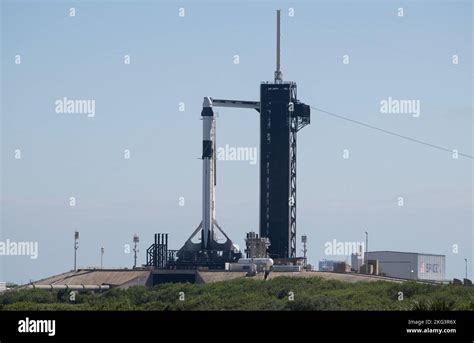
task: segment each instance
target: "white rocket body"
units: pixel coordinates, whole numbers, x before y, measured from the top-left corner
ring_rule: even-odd
[[[215,120],[212,105],[212,101],[209,97],[204,98],[202,115],[203,127],[203,152],[202,156],[203,164],[203,175],[202,208],[202,245],[203,249],[209,248],[210,242],[214,237],[215,209],[215,187],[216,183],[215,176],[215,143],[216,135]]]

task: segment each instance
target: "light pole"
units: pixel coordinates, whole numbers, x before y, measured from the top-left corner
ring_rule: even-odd
[[[365,254],[366,270],[366,274],[369,274],[369,268],[368,251],[368,233],[367,231],[365,232],[366,238]]]
[[[100,268],[103,269],[103,259],[104,251],[104,247],[101,247],[101,257]]]
[[[139,237],[136,233],[133,237],[134,249],[133,247],[134,255],[134,263],[133,267],[135,270],[137,263],[137,254],[138,252],[137,245],[139,241]]]
[[[307,236],[305,235],[304,234],[301,238],[301,240],[303,244],[303,250],[304,266],[306,269],[307,263]]]
[[[465,260],[465,277],[467,280],[468,276],[468,260],[467,258],[463,259]]]
[[[76,231],[74,233],[74,271],[77,271],[77,250],[79,246],[78,239],[79,241],[79,233],[80,232]]]

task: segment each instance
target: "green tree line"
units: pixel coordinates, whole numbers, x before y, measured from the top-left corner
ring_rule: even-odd
[[[77,292],[73,298],[69,292],[32,289],[26,289],[10,291],[0,294],[0,310],[155,310],[160,311],[253,310],[389,310],[474,310],[474,287],[468,287],[452,285],[442,285],[420,284],[414,282],[394,283],[384,281],[348,283],[335,280],[326,280],[318,278],[302,278],[280,277],[267,281],[243,279],[206,284],[164,284],[151,288],[136,286],[126,289],[113,289],[103,292]]]

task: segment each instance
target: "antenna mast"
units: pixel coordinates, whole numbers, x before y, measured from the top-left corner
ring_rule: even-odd
[[[282,73],[280,69],[280,22],[281,10],[277,10],[277,22],[276,43],[276,64],[275,79],[275,83],[281,83],[282,81]]]

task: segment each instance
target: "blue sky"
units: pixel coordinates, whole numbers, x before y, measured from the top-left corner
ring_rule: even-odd
[[[73,230],[80,230],[79,266],[99,265],[101,245],[105,248],[104,265],[111,267],[132,266],[132,255],[124,253],[124,244],[130,244],[134,232],[141,237],[141,263],[155,232],[169,232],[172,248],[179,248],[199,223],[201,211],[201,106],[203,97],[259,100],[259,82],[273,79],[274,64],[275,8],[282,8],[282,67],[284,80],[297,81],[299,98],[307,104],[428,142],[473,155],[472,86],[472,4],[468,1],[447,2],[351,1],[236,2],[110,1],[2,1],[1,25],[2,199],[1,239],[39,241],[39,259],[31,260],[27,257],[0,257],[0,280],[25,282],[72,269]],[[464,277],[464,257],[473,258],[473,213],[472,158],[452,159],[451,154],[403,140],[313,111],[310,125],[298,134],[298,235],[308,234],[309,260],[314,264],[324,256],[325,241],[364,241],[364,231],[370,232],[370,249],[424,252],[447,255],[447,277]],[[245,231],[258,230],[258,165],[235,161],[218,161],[217,215],[220,225],[243,248]],[[258,113],[249,110],[219,109],[217,146],[258,147]],[[421,117],[380,114],[380,101],[389,97],[421,100]],[[54,101],[63,98],[96,100],[96,117],[55,113]],[[69,196],[76,196],[77,207],[68,207]],[[22,160],[13,159],[15,148],[22,150]],[[123,159],[123,149],[131,150],[131,160]],[[397,196],[404,196],[405,207],[397,206]],[[123,55],[131,55],[131,65],[123,64]],[[76,17],[68,17],[69,7],[76,7]],[[342,159],[343,149],[350,149],[350,159]],[[397,17],[398,7],[404,7],[404,18]],[[185,17],[178,17],[178,8],[185,7]],[[459,55],[459,65],[452,64],[452,55]],[[452,253],[452,244],[459,244],[459,254]],[[347,66],[341,62],[345,54],[351,59]],[[21,54],[21,65],[13,63],[17,54]],[[185,112],[178,111],[179,102],[185,102]],[[288,7],[294,8],[294,17],[288,17]],[[185,198],[185,206],[179,207],[179,197]],[[239,55],[240,64],[234,64],[234,55]]]

